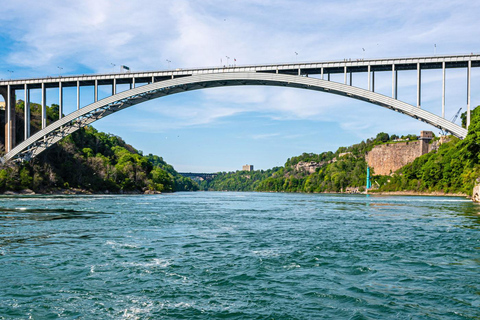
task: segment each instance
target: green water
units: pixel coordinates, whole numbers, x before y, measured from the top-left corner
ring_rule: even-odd
[[[461,198],[435,197],[369,197],[354,195],[324,195],[196,192],[161,195],[110,196],[32,196],[0,197],[0,319],[480,319],[480,206]]]

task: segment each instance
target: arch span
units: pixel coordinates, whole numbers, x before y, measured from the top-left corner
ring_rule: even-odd
[[[441,117],[412,105],[371,91],[352,86],[330,81],[307,77],[272,73],[250,72],[226,72],[224,73],[199,74],[161,81],[128,90],[106,98],[86,106],[66,116],[33,135],[6,154],[3,160],[18,161],[30,160],[64,137],[97,120],[128,107],[153,99],[182,92],[215,87],[249,85],[261,85],[289,87],[332,93],[375,104],[407,115],[416,119],[427,123],[461,138],[466,136],[467,130]]]

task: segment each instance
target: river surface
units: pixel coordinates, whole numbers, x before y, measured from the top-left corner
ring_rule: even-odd
[[[36,196],[0,197],[0,319],[480,319],[480,206],[462,198],[386,196],[197,192],[155,195],[59,196]]]

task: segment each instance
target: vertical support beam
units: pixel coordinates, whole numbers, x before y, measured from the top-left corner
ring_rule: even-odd
[[[445,62],[446,61],[442,62],[442,118],[445,118],[445,97],[446,79],[446,73]]]
[[[468,61],[467,76],[467,121],[466,126],[468,130],[468,128],[470,124],[471,112],[470,108],[471,98],[471,60]]]
[[[31,122],[30,113],[30,94],[27,83],[24,86],[24,140],[27,140],[30,136],[30,120]]]
[[[398,99],[398,70],[395,70],[395,79],[396,77],[395,82],[396,87],[395,90],[395,99]]]
[[[113,79],[112,90],[112,95],[115,95],[116,93],[116,78]]]
[[[372,92],[375,92],[375,71],[372,71]]]
[[[349,78],[350,82],[350,86],[354,85],[353,84],[353,80],[352,71],[350,71],[350,80]]]
[[[62,119],[63,115],[63,85],[61,80],[59,83],[59,119]]]
[[[330,75],[330,73],[328,73],[328,81],[330,81],[331,80]]]
[[[46,92],[45,83],[42,83],[41,89],[42,93],[41,92],[42,100],[42,108],[41,117],[42,129],[43,129],[47,126],[47,122],[46,103]]]
[[[80,83],[81,82],[77,81],[77,110],[81,109],[80,108]]]
[[[417,107],[420,108],[421,108],[421,68],[420,63],[417,63]]]
[[[324,69],[325,68],[321,67],[321,78],[323,81],[324,77]]]
[[[156,82],[154,80],[154,76],[152,76],[151,84],[152,83]],[[277,68],[277,72],[278,74],[278,70]]]
[[[301,69],[299,67],[298,72],[298,76],[301,76]]]
[[[368,91],[371,91],[371,67],[372,66],[368,65],[368,70],[367,68],[368,76]]]
[[[347,67],[345,64],[344,69],[344,83],[346,86],[347,82]]]
[[[98,79],[95,79],[94,90],[94,102],[97,102],[98,100]]]
[[[7,85],[7,99],[5,109],[6,107],[6,137],[5,135],[6,149],[5,147],[7,154],[12,148],[12,139],[13,141],[12,134],[12,122],[11,101],[11,90],[10,85]]]
[[[135,77],[133,77],[132,82],[132,88],[135,88],[136,83],[135,82]]]
[[[392,64],[392,98],[395,98],[395,91],[396,85],[395,81],[396,83],[395,74],[395,64]]]

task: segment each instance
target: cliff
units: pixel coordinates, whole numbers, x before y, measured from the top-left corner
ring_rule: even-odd
[[[431,138],[430,132],[422,131],[420,138],[420,140],[391,143],[384,144],[375,146],[366,156],[366,160],[369,167],[373,168],[374,174],[377,175],[390,175],[399,169],[412,162],[417,158],[434,150],[438,149],[440,143],[437,140],[430,144]]]

